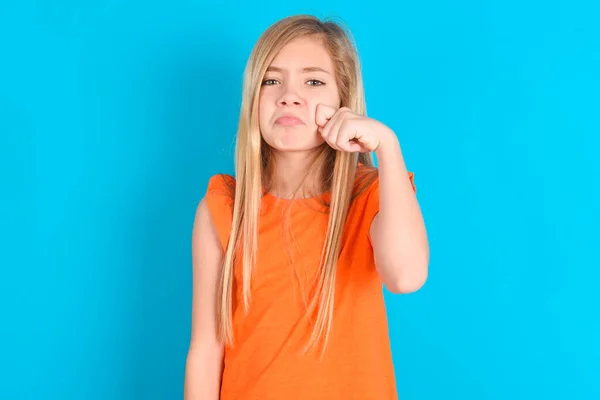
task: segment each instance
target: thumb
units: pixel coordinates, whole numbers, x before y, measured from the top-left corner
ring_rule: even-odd
[[[316,124],[320,127],[321,127],[325,126],[328,121],[332,118],[336,111],[336,109],[322,104],[318,104],[316,110],[315,116]]]

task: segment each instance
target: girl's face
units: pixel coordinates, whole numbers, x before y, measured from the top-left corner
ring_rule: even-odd
[[[281,151],[302,151],[311,150],[324,143],[315,121],[316,106],[320,103],[337,109],[341,106],[333,63],[321,39],[313,37],[301,37],[290,42],[277,54],[268,68],[262,83],[259,100],[259,118],[260,130],[263,138],[273,149]]]

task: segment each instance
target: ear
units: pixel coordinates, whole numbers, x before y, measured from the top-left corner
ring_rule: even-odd
[[[316,124],[320,127],[324,127],[331,118],[332,118],[336,111],[336,109],[322,104],[318,104],[316,110],[315,116]]]

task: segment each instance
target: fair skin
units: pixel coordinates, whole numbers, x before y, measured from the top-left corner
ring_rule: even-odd
[[[339,151],[360,152],[375,152],[378,161],[379,177],[379,211],[371,223],[370,234],[376,267],[382,281],[392,293],[411,293],[422,287],[427,278],[429,258],[429,246],[423,218],[406,169],[398,139],[394,132],[382,123],[373,119],[356,114],[346,108],[335,109],[327,106],[319,105],[316,115],[320,134],[329,145]]]
[[[192,322],[190,344],[186,361],[184,389],[184,400],[206,399],[215,400],[219,399],[221,375],[223,363],[224,346],[219,339],[217,333],[216,315],[218,282],[224,255],[216,230],[212,222],[206,201],[203,199],[198,206],[192,236],[193,291],[192,306]]]
[[[416,291],[423,285],[427,277],[429,258],[428,241],[422,215],[409,179],[397,136],[391,129],[379,121],[356,114],[346,108],[339,108],[340,101],[333,63],[322,41],[317,38],[303,37],[288,43],[274,59],[265,76],[260,96],[259,117],[261,132],[265,141],[273,148],[278,169],[271,192],[278,197],[289,197],[300,181],[306,169],[311,152],[324,142],[336,150],[350,152],[376,152],[380,177],[380,208],[371,225],[370,234],[378,273],[388,289],[395,293],[407,293]],[[300,120],[296,123],[286,120],[282,122],[279,118],[287,115],[296,116]],[[316,174],[309,179],[307,186],[312,184],[317,178]]]
[[[259,103],[259,121],[262,137],[271,146],[277,167],[277,176],[275,176],[271,193],[278,197],[289,198],[300,183],[310,162],[311,156],[316,148],[324,144],[325,140],[317,133],[316,112],[318,104],[328,105],[333,108],[339,108],[340,101],[333,63],[321,40],[314,38],[301,37],[288,43],[275,57],[268,68],[261,87]],[[306,187],[313,187],[317,179],[316,173],[306,179]],[[298,118],[295,122],[288,119],[279,120],[287,115]]]
[[[354,113],[346,108],[340,108],[340,100],[332,61],[321,41],[314,38],[299,38],[287,44],[275,58],[263,81],[259,105],[260,130],[265,141],[272,147],[278,170],[271,192],[276,196],[289,197],[301,181],[313,151],[324,143],[340,151],[358,152],[375,151],[379,163],[380,191],[379,212],[372,222],[370,231],[377,271],[388,290],[397,293],[413,292],[422,286],[427,276],[428,244],[423,219],[409,180],[397,137],[392,130],[380,122]],[[217,335],[216,316],[218,281],[224,254],[204,198],[198,206],[192,237],[193,276],[192,331],[185,372],[184,396],[185,400],[206,399],[217,400],[219,396],[223,361],[224,348]],[[311,185],[318,178],[310,176],[306,184]]]

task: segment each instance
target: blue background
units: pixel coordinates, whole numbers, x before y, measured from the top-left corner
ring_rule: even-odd
[[[185,359],[189,337],[191,297],[190,236],[195,209],[213,172],[232,172],[234,136],[237,124],[243,67],[259,34],[278,18],[302,12],[342,19],[354,33],[362,57],[369,115],[390,124],[400,138],[409,170],[414,171],[432,248],[429,280],[419,293],[403,296],[386,295],[400,399],[600,399],[599,178],[600,9],[596,1],[421,1],[402,4],[342,1],[269,2],[260,4],[189,1],[61,1],[4,2],[0,9],[0,161],[1,165],[0,392],[1,399],[182,399]]]

